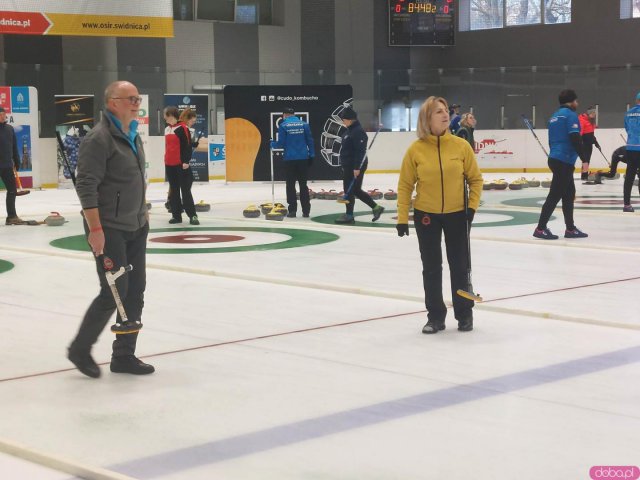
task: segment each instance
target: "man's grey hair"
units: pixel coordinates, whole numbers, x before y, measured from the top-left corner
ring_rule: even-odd
[[[121,81],[115,81],[108,85],[105,90],[104,95],[104,101],[105,107],[108,103],[108,99],[113,98],[116,93],[121,86],[131,82],[119,80]]]

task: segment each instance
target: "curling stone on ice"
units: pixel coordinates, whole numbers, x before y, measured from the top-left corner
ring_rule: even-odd
[[[521,179],[517,179],[509,184],[508,187],[511,190],[520,190],[526,187],[525,186],[525,185],[529,186],[528,185],[525,179],[524,181]]]
[[[211,210],[211,206],[209,203],[205,203],[202,199],[200,202],[195,205],[195,208],[196,212],[207,212]]]
[[[308,189],[309,197],[310,200],[315,198],[315,193],[312,189]],[[300,192],[296,192],[296,197],[299,201],[300,197]]]
[[[385,200],[397,200],[397,192],[391,189],[388,190],[388,191],[383,194]]]
[[[374,190],[370,190],[367,192],[372,199],[375,200],[379,200],[383,198],[383,193],[377,189],[372,189]]]
[[[550,179],[546,179],[541,181],[541,187],[546,188],[550,188],[551,184],[551,180]]]
[[[261,213],[261,210],[254,205],[249,205],[248,207],[243,210],[243,216],[247,218],[255,218],[260,217]]]
[[[272,210],[265,215],[265,218],[268,220],[282,221],[288,212],[287,208],[280,204],[276,203]]]
[[[491,190],[495,187],[494,186],[493,182],[485,181],[483,183],[483,190]]]
[[[492,182],[493,188],[493,189],[498,190],[506,190],[508,186],[508,183],[503,179],[499,179]]]
[[[325,197],[323,197],[327,200],[336,200],[340,197],[340,193],[335,190],[332,189],[325,193]]]
[[[540,187],[541,182],[535,178],[531,178],[533,179],[527,181],[529,187]]]
[[[260,205],[261,213],[265,215],[271,211],[273,209],[274,205],[273,203],[264,203]]]
[[[45,224],[49,226],[62,226],[66,221],[64,217],[62,216],[57,212],[51,212],[51,215],[47,216],[44,221]]]

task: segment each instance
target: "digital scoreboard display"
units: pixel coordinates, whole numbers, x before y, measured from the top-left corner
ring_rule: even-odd
[[[416,1],[400,0],[388,0],[389,42],[389,46],[454,46],[454,40],[456,0],[420,0]]]

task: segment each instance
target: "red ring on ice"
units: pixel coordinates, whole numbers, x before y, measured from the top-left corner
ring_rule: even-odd
[[[245,239],[245,237],[237,235],[226,235],[204,234],[185,234],[183,235],[175,235],[150,238],[150,242],[174,244],[198,244],[219,243],[239,241]]]

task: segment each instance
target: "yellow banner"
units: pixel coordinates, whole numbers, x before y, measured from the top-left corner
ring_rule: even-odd
[[[77,14],[61,14],[45,13],[46,17],[50,20],[52,25],[46,33],[48,35],[104,36],[127,37],[173,37],[173,19],[164,17],[120,16],[89,15]]]

